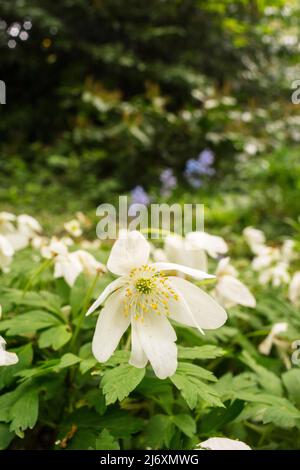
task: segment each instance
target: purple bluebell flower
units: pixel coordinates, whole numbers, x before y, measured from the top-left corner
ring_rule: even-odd
[[[150,204],[150,197],[147,193],[142,186],[138,185],[131,191],[131,205],[134,204],[141,204],[146,206]]]
[[[168,169],[163,170],[160,175],[160,180],[162,185],[161,190],[161,194],[166,197],[170,196],[172,192],[172,191],[177,185],[177,179],[175,175],[173,174],[173,170],[170,168],[166,168]]]
[[[201,187],[202,183],[203,183],[202,178],[204,176],[212,176],[215,172],[214,168],[212,168],[214,161],[214,155],[212,151],[208,149],[204,149],[198,156],[197,159],[189,159],[186,163],[185,169],[184,171],[184,175],[189,183],[192,187],[197,188]]]

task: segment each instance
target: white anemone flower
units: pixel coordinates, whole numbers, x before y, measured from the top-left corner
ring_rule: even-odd
[[[281,259],[281,253],[279,248],[275,247],[271,247],[263,245],[262,244],[257,252],[257,256],[253,259],[252,264],[252,268],[256,271],[261,271],[269,267],[273,264],[279,262]]]
[[[289,288],[288,297],[289,295],[289,299],[294,305],[298,305],[296,304],[300,303],[300,271],[296,271],[298,272],[295,272],[290,283]]]
[[[264,232],[253,227],[249,226],[250,227],[246,227],[243,231],[243,235],[252,252],[256,254],[260,253],[261,247],[265,245],[266,240]]]
[[[230,257],[221,259],[219,263],[216,272],[217,283],[215,288],[215,292],[217,300],[226,308],[236,305],[240,305],[254,308],[256,305],[256,301],[254,297],[249,290],[241,281],[236,278],[238,274],[236,270],[230,263]]]
[[[54,258],[54,278],[58,278],[63,277],[68,285],[71,287],[73,286],[77,278],[83,269],[82,265],[79,260],[75,253],[69,253],[67,246],[59,240],[52,238],[49,245],[42,247],[41,252],[42,256],[49,259]]]
[[[200,248],[191,240],[186,239],[176,234],[166,236],[164,243],[164,250],[166,257],[168,261],[188,266],[192,268],[199,269],[205,271],[207,270],[207,258],[205,250],[202,248]]]
[[[208,438],[207,440],[202,442],[197,446],[196,450],[200,449],[211,450],[253,450],[247,444],[241,441],[226,438],[218,437]]]
[[[0,366],[7,366],[16,364],[19,360],[17,354],[6,351],[6,342],[2,336],[0,334]]]
[[[186,235],[186,239],[189,245],[192,250],[204,250],[211,258],[216,258],[220,255],[225,255],[228,251],[228,245],[222,237],[209,234],[204,232],[197,231],[195,232],[191,232]]]
[[[258,347],[259,350],[261,354],[268,355],[270,354],[273,344],[276,344],[277,340],[277,336],[282,333],[286,332],[288,328],[288,324],[285,322],[281,322],[279,323],[275,323],[272,327],[270,332],[266,338],[262,341]]]
[[[91,313],[104,303],[104,306],[98,318],[92,345],[93,353],[99,362],[106,362],[111,356],[117,347],[122,336],[131,324],[131,351],[130,364],[139,368],[144,368],[149,360],[157,376],[162,379],[174,374],[177,367],[176,333],[169,319],[190,327],[195,327],[200,330],[220,328],[225,322],[228,317],[224,309],[210,296],[198,287],[184,279],[174,276],[167,276],[166,272],[181,272],[198,280],[214,277],[201,271],[173,263],[163,262],[148,264],[150,252],[150,245],[140,232],[134,231],[123,234],[115,243],[108,258],[107,268],[114,274],[120,276],[106,287],[100,296],[88,310],[87,315]]]
[[[16,251],[22,250],[28,246],[31,240],[33,240],[37,235],[41,233],[42,229],[38,221],[34,218],[26,214],[23,214],[17,217],[17,229],[7,235],[8,239]]]
[[[88,252],[84,250],[78,250],[72,253],[72,255],[76,257],[80,263],[82,267],[83,272],[89,276],[95,276],[97,272],[102,273],[106,272],[106,268],[101,262],[97,261],[93,255]]]
[[[42,232],[42,228],[38,221],[34,218],[33,217],[26,214],[22,214],[17,217],[17,220],[18,230],[22,233],[26,235],[30,238],[32,238],[36,235]]]
[[[82,231],[81,226],[79,220],[75,219],[72,219],[64,224],[64,227],[67,232],[72,236],[76,238],[80,237],[82,235]]]
[[[0,234],[2,235],[6,235],[11,233],[15,231],[15,227],[13,223],[16,219],[16,217],[14,214],[7,212],[0,212]]]
[[[0,235],[0,268],[3,272],[7,272],[12,261],[14,253],[14,248],[6,237],[2,235]]]
[[[276,264],[266,269],[261,272],[259,278],[259,282],[264,285],[270,283],[271,283],[274,288],[278,287],[282,285],[283,284],[287,284],[290,280],[290,276],[288,272],[288,267],[287,263],[283,262],[279,262]]]

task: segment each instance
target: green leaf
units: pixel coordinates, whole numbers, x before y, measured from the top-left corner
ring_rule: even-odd
[[[131,393],[134,390],[144,377],[145,373],[145,368],[138,369],[128,364],[122,364],[113,369],[107,370],[104,374],[102,380],[102,384],[103,392],[105,396],[107,405],[111,404],[117,401],[117,400],[121,401]]]
[[[61,324],[61,321],[55,316],[47,312],[38,310],[35,310],[4,321],[0,323],[0,331],[4,331],[7,330],[7,335],[11,336],[18,335],[24,335],[29,333],[33,333],[41,329]]]
[[[268,392],[275,395],[279,396],[283,396],[283,389],[281,381],[279,377],[278,377],[272,372],[260,365],[252,358],[248,352],[242,351],[241,358],[245,364],[246,364],[256,373],[258,381],[262,388]]]
[[[290,400],[294,403],[300,408],[300,369],[299,369],[294,368],[289,370],[282,375],[282,379],[285,387],[286,387],[288,394]]]
[[[41,333],[38,342],[40,348],[44,348],[51,347],[55,350],[57,350],[64,346],[67,342],[68,343],[72,336],[72,334],[68,325],[58,325],[60,326],[53,327],[46,330]]]
[[[24,291],[22,290],[11,288],[5,288],[1,293],[1,302],[9,302],[15,305],[26,305],[37,308],[42,309],[48,310],[55,313],[60,313],[61,300],[59,296],[47,291],[40,291],[38,294],[37,292],[29,291],[24,294]]]
[[[199,359],[203,360],[212,359],[223,356],[226,352],[222,349],[213,345],[202,345],[204,346],[188,347],[178,347],[178,359]]]
[[[30,343],[14,350],[13,351],[17,353],[19,360],[17,364],[7,367],[0,367],[0,389],[8,386],[13,383],[16,379],[15,375],[19,372],[25,368],[29,367],[32,363],[33,355],[32,345]]]
[[[145,436],[147,444],[153,449],[160,449],[165,446],[168,447],[173,436],[174,432],[174,426],[171,417],[166,415],[160,414],[156,414],[150,419],[145,429]]]
[[[195,408],[199,401],[203,401],[210,405],[223,407],[224,406],[220,400],[218,392],[212,387],[203,382],[203,380],[216,381],[215,376],[209,371],[196,365],[183,362],[179,364],[176,372],[170,379],[176,387],[180,390],[183,397],[186,401],[190,408]]]
[[[111,434],[106,430],[108,429],[104,429],[101,433],[96,439],[95,448],[97,450],[120,450],[120,447],[118,443]]]
[[[28,428],[33,428],[38,418],[39,396],[38,398],[39,389],[30,383],[23,383],[17,387],[14,391],[6,393],[0,397],[0,421],[5,422],[11,422],[9,430],[14,431],[19,437],[23,437],[23,431]]]
[[[38,390],[34,389],[29,389],[29,390],[20,396],[20,397],[12,406],[9,413],[11,421],[10,430],[15,432],[19,437],[23,437],[23,431],[28,428],[32,429],[37,421],[38,416],[39,402]]]
[[[9,429],[9,425],[1,423],[0,424],[0,450],[3,450],[7,448],[14,437],[14,433],[12,433]]]
[[[53,370],[57,372],[65,368],[72,366],[81,361],[81,358],[71,353],[65,353],[61,358],[59,363],[54,367],[53,366]]]
[[[283,428],[289,428],[300,425],[300,411],[291,403],[285,398],[262,393],[254,393],[241,391],[236,393],[237,397],[247,402],[252,402],[260,404],[261,408],[259,414],[264,424],[271,423]]]
[[[173,416],[172,419],[175,425],[185,434],[189,437],[193,437],[196,432],[196,424],[194,420],[190,415],[186,414],[180,414]]]

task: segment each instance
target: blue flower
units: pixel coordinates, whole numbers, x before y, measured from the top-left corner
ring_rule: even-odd
[[[147,193],[142,186],[138,185],[131,191],[131,205],[134,204],[141,204],[146,206],[150,204],[150,197]]]
[[[175,175],[173,174],[173,170],[170,168],[166,168],[168,169],[163,170],[160,175],[160,180],[162,184],[161,190],[161,194],[166,197],[170,196],[172,191],[177,185],[177,179]]]

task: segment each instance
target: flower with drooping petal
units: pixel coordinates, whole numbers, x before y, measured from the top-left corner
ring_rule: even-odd
[[[279,323],[275,323],[272,327],[270,332],[266,338],[261,342],[258,348],[261,354],[268,355],[270,354],[273,344],[276,344],[276,340],[278,335],[287,331],[289,325],[285,322],[281,322]]]
[[[241,281],[236,278],[238,274],[236,270],[230,263],[230,257],[221,259],[219,263],[216,272],[217,283],[215,288],[216,298],[224,307],[228,308],[235,305],[240,305],[254,308],[256,305],[256,301],[254,297],[249,290]]]
[[[189,240],[180,236],[176,234],[166,236],[164,243],[164,251],[166,255],[168,261],[177,263],[185,265],[193,268],[198,269],[205,271],[207,270],[207,258],[205,250],[203,248],[199,248],[196,244],[193,243],[193,240]]]
[[[82,271],[89,276],[95,276],[97,272],[102,273],[106,272],[106,267],[101,263],[95,259],[93,255],[88,252],[84,250],[78,250],[74,252],[71,254],[77,258],[82,267]]]
[[[253,227],[249,226],[250,227],[246,227],[243,231],[243,235],[252,252],[255,254],[258,254],[261,248],[261,247],[265,245],[266,240],[264,232]]]
[[[204,250],[207,254],[213,258],[217,258],[219,254],[220,255],[225,255],[228,251],[228,245],[222,237],[209,234],[205,232],[201,231],[194,231],[196,232],[191,232],[187,234],[185,238],[189,244],[190,249],[194,250],[198,249],[200,250]]]
[[[7,366],[16,364],[19,360],[17,354],[6,351],[6,342],[2,336],[0,334],[0,366]],[[0,304],[0,306],[0,318],[1,316],[2,309]]]
[[[3,272],[7,272],[12,261],[14,253],[14,248],[6,237],[2,235],[0,235],[0,268]]]
[[[67,232],[72,236],[76,238],[80,237],[82,235],[82,231],[81,226],[79,220],[75,219],[72,219],[64,224],[64,227]]]
[[[208,438],[207,440],[202,442],[197,446],[196,450],[200,449],[211,450],[251,450],[251,448],[245,443],[241,441],[226,438],[218,437]]]
[[[227,318],[226,312],[213,298],[189,281],[165,273],[174,271],[183,273],[199,280],[214,277],[201,271],[173,263],[161,262],[149,264],[150,246],[142,234],[136,231],[122,233],[122,235],[115,243],[111,251],[107,265],[108,270],[120,277],[108,285],[87,312],[88,315],[104,303],[104,307],[99,315],[92,345],[93,353],[99,362],[104,362],[109,359],[117,347],[122,336],[131,323],[131,351],[130,364],[139,368],[144,368],[149,360],[157,377],[163,379],[174,374],[177,367],[176,333],[169,319],[188,326],[197,328],[201,331],[207,329],[216,329],[223,325]]]
[[[298,271],[293,274],[293,276],[291,282],[290,282],[288,295],[291,302],[292,303],[296,305],[299,303],[300,303],[300,271]]]
[[[81,264],[77,256],[73,253],[69,253],[67,246],[59,240],[52,238],[49,245],[42,247],[41,252],[42,256],[49,259],[54,258],[54,278],[58,278],[63,277],[68,285],[71,287],[73,286],[77,278],[83,269]]]

